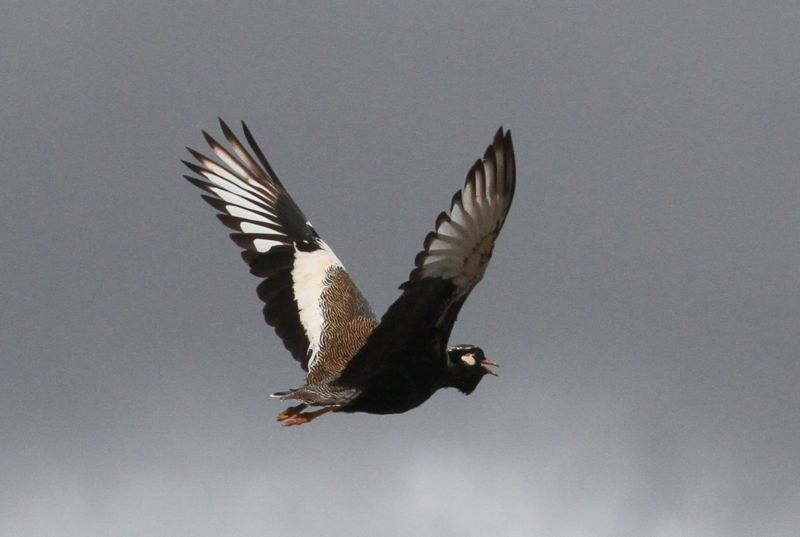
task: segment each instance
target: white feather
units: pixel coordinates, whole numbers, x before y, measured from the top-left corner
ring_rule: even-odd
[[[310,252],[296,251],[294,266],[292,273],[293,289],[298,309],[300,321],[305,331],[309,344],[310,357],[308,366],[310,370],[314,366],[322,341],[322,334],[325,322],[321,300],[322,294],[326,287],[326,277],[329,271],[336,267],[342,267],[341,262],[323,241],[321,249]]]
[[[248,209],[256,211],[264,211],[261,207],[255,205],[246,199],[222,188],[210,186],[207,188],[210,190],[221,199],[226,202],[232,204]]]
[[[256,250],[261,253],[264,253],[268,251],[272,248],[279,245],[283,245],[284,243],[277,241],[266,239],[253,239],[253,245]]]
[[[452,279],[456,286],[467,288],[481,278],[486,267],[486,262],[494,244],[493,233],[507,210],[509,201],[502,191],[497,190],[499,184],[495,168],[484,163],[484,167],[475,169],[473,180],[466,183],[459,199],[453,204],[449,217],[442,222],[436,230],[436,235],[430,242],[421,265],[423,278],[435,278]],[[502,159],[497,165],[497,170],[502,171]]]
[[[260,234],[264,233],[271,234],[281,234],[273,229],[263,226],[255,224],[248,222],[241,222],[239,226],[243,233],[249,233]],[[288,236],[287,239],[288,242]]]
[[[242,176],[247,176],[250,172],[244,169],[238,161],[229,154],[226,150],[219,146],[212,145],[212,149],[219,159],[220,158],[230,168],[235,172]]]
[[[256,221],[260,221],[275,222],[275,219],[268,219],[262,214],[255,213],[246,209],[239,207],[235,205],[226,205],[225,210],[232,216]]]
[[[211,159],[203,158],[200,163],[213,174],[231,183],[236,184],[242,181],[227,169],[221,166]],[[210,180],[214,180],[208,176],[208,172],[204,172],[203,175],[207,177]]]

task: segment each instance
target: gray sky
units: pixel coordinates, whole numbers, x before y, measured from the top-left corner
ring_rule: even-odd
[[[800,523],[800,180],[800,6],[797,2],[649,1],[582,2],[558,0],[515,5],[499,2],[428,9],[415,2],[376,10],[364,4],[277,7],[265,2],[17,2],[5,6],[0,21],[0,155],[3,165],[0,354],[0,535],[52,536],[382,535],[637,536],[794,536]],[[253,279],[211,211],[181,176],[185,145],[202,147],[201,127],[217,133],[216,116],[248,122],[289,190],[380,313],[395,299],[427,232],[501,123],[514,134],[518,166],[517,196],[489,270],[461,313],[452,341],[478,343],[502,365],[500,378],[487,378],[470,398],[445,390],[417,410],[399,416],[335,415],[286,431],[272,420],[282,407],[266,395],[301,383],[301,371],[263,321]]]

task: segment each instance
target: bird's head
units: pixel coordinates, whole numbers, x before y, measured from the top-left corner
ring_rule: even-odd
[[[448,348],[448,385],[457,388],[467,396],[475,389],[482,378],[487,374],[496,376],[498,375],[488,367],[498,365],[485,357],[482,349],[473,345],[462,344]]]

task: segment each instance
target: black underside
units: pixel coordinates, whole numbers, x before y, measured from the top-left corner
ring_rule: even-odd
[[[444,371],[438,366],[444,363],[441,358],[428,355],[418,355],[413,359],[403,360],[402,366],[385,368],[379,373],[371,378],[366,387],[356,399],[350,404],[340,410],[344,412],[363,412],[377,414],[389,414],[402,413],[417,407],[431,397],[434,392],[443,386]],[[390,360],[395,357],[387,356]]]
[[[344,385],[364,388],[390,372],[403,377],[402,370],[409,369],[408,377],[423,384],[440,382],[444,367],[446,346],[461,300],[454,298],[455,287],[449,280],[432,279],[418,281],[406,287],[403,293],[389,308],[360,351],[351,359],[338,380]],[[444,322],[436,327],[437,320],[443,317]],[[429,375],[427,382],[423,374]]]

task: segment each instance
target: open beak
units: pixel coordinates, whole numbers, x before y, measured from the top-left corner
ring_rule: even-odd
[[[484,358],[481,363],[482,367],[483,365],[484,374],[489,374],[494,376],[498,376],[497,373],[487,367],[488,366],[499,367],[499,364],[498,364],[487,358]]]

